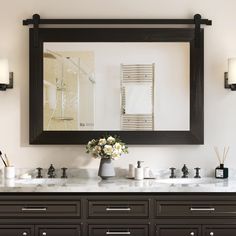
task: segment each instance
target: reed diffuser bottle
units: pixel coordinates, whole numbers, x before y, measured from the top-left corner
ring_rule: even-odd
[[[229,174],[228,168],[225,167],[224,164],[227,157],[227,156],[229,150],[229,146],[228,148],[224,148],[224,149],[223,153],[222,158],[219,154],[218,148],[216,147],[215,146],[215,150],[217,157],[217,158],[219,162],[219,166],[217,168],[216,166],[215,173],[215,178],[221,179],[225,179],[228,178],[228,172]]]

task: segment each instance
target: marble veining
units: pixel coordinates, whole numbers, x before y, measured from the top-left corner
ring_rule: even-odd
[[[180,184],[176,181],[175,183],[167,183],[160,180],[164,179],[144,180],[140,181],[123,178],[116,178],[109,180],[103,181],[99,178],[87,178],[89,179],[81,178],[72,178],[70,179],[55,179],[51,180],[45,179],[38,180],[38,183],[36,179],[28,180],[22,180],[18,179],[12,180],[2,180],[0,184],[0,192],[72,192],[85,193],[102,192],[107,193],[111,192],[128,193],[132,193],[145,192],[149,193],[170,192],[236,192],[236,179],[230,179],[220,180],[212,178],[205,178],[199,182],[190,182]]]

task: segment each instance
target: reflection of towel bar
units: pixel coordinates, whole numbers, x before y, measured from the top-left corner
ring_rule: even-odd
[[[62,121],[71,121],[75,119],[72,117],[52,117],[53,120]]]
[[[153,101],[154,97],[154,70],[155,64],[121,64],[121,75],[122,79],[121,90],[121,124],[122,130],[154,130],[154,113],[153,115],[154,107]],[[142,114],[127,114],[128,110],[126,110],[127,103],[126,99],[127,94],[126,87],[127,85],[132,84],[138,84],[143,83],[150,86],[150,92],[147,93],[150,98],[152,102],[152,113]]]
[[[125,130],[152,130],[153,128],[153,118],[152,114],[136,114],[134,115],[126,114],[122,116],[122,129]]]

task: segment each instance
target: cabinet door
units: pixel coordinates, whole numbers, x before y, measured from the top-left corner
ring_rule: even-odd
[[[41,226],[36,226],[36,235],[39,236],[80,236],[80,226],[76,225],[39,225]]]
[[[3,236],[34,236],[33,227],[33,226],[16,225],[0,225],[0,235]]]
[[[201,227],[197,225],[157,225],[156,230],[156,236],[200,236],[201,234]]]
[[[204,236],[236,236],[236,225],[221,225],[213,226],[215,225],[212,225],[208,226],[204,226]]]

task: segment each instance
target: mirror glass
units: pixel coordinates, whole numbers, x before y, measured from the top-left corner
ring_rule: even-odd
[[[140,43],[128,42],[91,43],[75,42],[46,42],[44,46],[43,60],[44,78],[43,126],[45,131],[53,131],[57,130],[66,131],[75,131],[84,130],[88,131],[99,130],[127,130],[131,131],[140,130],[182,130],[190,130],[190,46],[188,42],[144,42]]]

